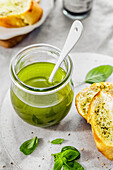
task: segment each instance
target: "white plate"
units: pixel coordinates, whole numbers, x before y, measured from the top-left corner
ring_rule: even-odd
[[[33,25],[29,26],[22,27],[18,28],[10,28],[0,27],[0,39],[5,40],[5,39],[9,39],[16,36],[26,34],[30,32],[44,23],[44,22],[51,11],[54,5],[54,0],[41,0],[40,5],[43,9],[43,15],[40,21],[39,21]]]
[[[10,99],[9,90],[2,104],[0,119],[1,132],[2,138],[2,142],[7,152],[13,161],[19,169],[26,170],[52,170],[54,162],[53,158],[50,154],[60,152],[61,148],[68,145],[75,146],[79,150],[84,147],[84,151],[81,152],[81,157],[79,161],[83,166],[85,170],[97,170],[103,169],[101,165],[103,161],[105,163],[105,167],[112,168],[112,164],[111,161],[107,160],[102,154],[97,151],[93,137],[90,125],[88,125],[84,119],[77,113],[74,103],[70,112],[65,119],[61,121],[61,123],[55,126],[48,128],[40,128],[31,126],[24,122],[17,116],[12,107]],[[111,57],[97,54],[81,53],[76,53],[71,55],[74,65],[73,79],[75,83],[76,82],[84,81],[85,76],[89,70],[96,66],[104,64],[113,64],[113,58]],[[20,145],[25,141],[35,136],[39,137],[39,145],[35,151],[31,155],[27,156],[23,155],[19,150]],[[47,142],[59,137],[64,138],[65,142],[61,145],[53,145]],[[80,85],[75,87],[75,95],[85,87],[90,85],[88,84]],[[113,82],[113,75],[107,80]],[[70,136],[67,135],[70,133]],[[85,160],[88,159],[88,161]],[[43,159],[44,156],[44,161]]]

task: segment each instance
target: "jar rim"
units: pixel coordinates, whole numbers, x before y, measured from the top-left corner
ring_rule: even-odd
[[[27,46],[23,48],[17,53],[13,56],[11,61],[10,64],[10,75],[11,79],[16,86],[24,91],[29,92],[27,93],[40,94],[42,95],[43,94],[45,95],[46,94],[55,92],[64,87],[70,80],[71,74],[72,74],[73,64],[71,58],[69,56],[65,57],[69,60],[70,68],[67,73],[63,80],[57,84],[56,85],[45,88],[39,88],[30,86],[24,83],[19,79],[15,70],[15,63],[17,63],[17,61],[16,61],[19,56],[27,50],[31,48],[31,49],[36,47],[40,47],[51,48],[55,50],[59,53],[61,53],[61,50],[58,48],[54,46],[49,44],[39,43],[40,44],[35,44]]]

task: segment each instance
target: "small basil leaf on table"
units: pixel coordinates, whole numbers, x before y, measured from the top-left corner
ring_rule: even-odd
[[[62,158],[61,160],[60,158],[56,160],[54,165],[53,170],[61,170],[61,169],[63,165],[63,163]]]
[[[20,147],[20,151],[24,153],[25,155],[29,155],[30,154],[35,150],[38,145],[38,138],[36,137],[33,138],[24,142]]]
[[[78,156],[75,158],[78,159],[80,158],[80,153],[75,147],[71,146],[66,146],[62,148],[61,152],[63,152],[70,149],[71,150],[76,150],[74,151],[78,152]]]
[[[79,155],[79,152],[78,151],[69,149],[70,150],[66,150],[62,152],[63,158],[64,156],[67,160],[68,161],[72,161],[76,159]]]
[[[59,139],[56,139],[50,142],[53,144],[63,144],[61,143],[65,140],[61,138],[57,138]]]
[[[109,65],[103,65],[96,67],[89,71],[86,76],[85,81],[87,83],[96,83],[103,82],[111,75],[113,71],[113,67]]]

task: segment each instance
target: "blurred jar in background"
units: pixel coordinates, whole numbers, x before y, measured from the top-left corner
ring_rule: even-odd
[[[63,0],[63,11],[64,15],[65,15],[70,18],[73,19],[78,19],[80,20],[86,18],[90,13],[92,8],[93,0]]]

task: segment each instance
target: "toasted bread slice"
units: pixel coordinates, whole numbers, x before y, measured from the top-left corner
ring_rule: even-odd
[[[106,82],[102,82],[100,83],[95,83],[90,86],[91,87],[86,88],[81,92],[78,93],[75,99],[75,104],[78,112],[82,117],[86,119],[88,123],[90,122],[89,119],[89,114],[87,118],[88,110],[88,109],[92,99],[99,91],[108,92],[112,94],[113,94],[113,83]]]
[[[111,160],[113,160],[113,97],[112,95],[108,93],[103,93],[102,91],[98,93],[97,93],[93,99],[92,99],[89,110],[90,110],[91,118],[91,123],[94,139],[98,150],[107,158]]]
[[[29,25],[32,25],[41,19],[43,12],[43,10],[35,0],[5,0],[1,0],[0,3],[0,26],[11,28],[17,27],[21,27]]]

